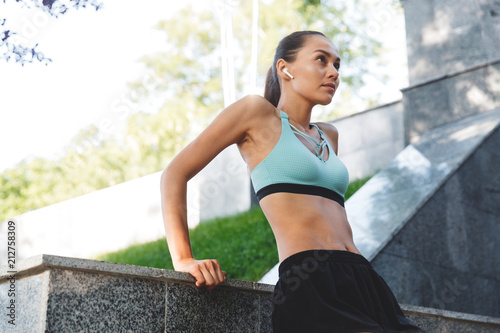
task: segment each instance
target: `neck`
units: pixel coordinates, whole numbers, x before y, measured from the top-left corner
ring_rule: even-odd
[[[308,129],[311,119],[312,109],[313,105],[304,101],[296,100],[291,100],[290,98],[286,98],[286,94],[282,94],[278,103],[277,108],[285,112],[289,117],[292,120],[304,130]]]

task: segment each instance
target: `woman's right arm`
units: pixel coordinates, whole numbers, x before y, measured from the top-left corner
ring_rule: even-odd
[[[261,112],[262,108],[268,108],[267,102],[259,96],[247,96],[223,110],[205,130],[176,156],[164,171],[161,178],[161,197],[163,218],[167,241],[175,270],[187,272],[194,276],[198,287],[205,286],[210,290],[225,280],[226,273],[222,271],[218,262],[214,259],[198,260],[194,259],[191,248],[187,220],[187,204],[186,200],[187,188],[187,182],[202,169],[225,148],[232,144],[242,142],[247,139],[248,131],[256,119],[255,115]]]

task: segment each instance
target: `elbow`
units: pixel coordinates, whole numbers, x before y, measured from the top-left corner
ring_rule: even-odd
[[[169,176],[169,175],[171,172],[171,165],[169,164],[163,171],[160,178],[160,190],[162,191],[166,188]]]
[[[166,182],[166,175],[167,169],[165,168],[162,173],[160,179],[160,190],[162,190],[163,189]]]
[[[181,168],[176,167],[175,163],[171,162],[163,171],[160,178],[160,190],[163,191],[168,187],[174,187],[183,182],[187,183],[186,177]]]

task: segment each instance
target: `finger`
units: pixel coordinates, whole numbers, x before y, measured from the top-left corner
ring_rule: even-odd
[[[220,277],[218,273],[218,270],[220,270],[220,268],[217,261],[215,260],[207,260],[206,263],[206,267],[207,269],[214,281],[214,284],[217,285],[223,281]]]
[[[214,259],[213,259],[209,261],[211,262],[207,262],[207,267],[211,274],[214,279],[215,282],[213,286],[212,285],[208,286],[212,289],[222,283],[226,280],[227,273],[222,271],[220,265],[218,261]]]
[[[225,281],[225,277],[224,274],[221,269],[219,262],[216,260],[215,259],[213,263],[214,265],[215,272],[217,275],[218,279],[220,282],[221,283]]]
[[[200,269],[199,267],[193,267],[189,272],[196,280],[195,285],[198,287],[205,285],[206,281],[203,273]]]
[[[204,264],[200,266],[200,269],[203,275],[205,282],[205,286],[209,289],[213,289],[218,283],[217,278],[213,271],[213,268],[211,268],[211,264],[204,263]]]

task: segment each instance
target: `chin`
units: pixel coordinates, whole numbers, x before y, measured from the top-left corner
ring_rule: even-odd
[[[332,98],[324,99],[317,101],[317,104],[322,105],[328,105],[332,102],[333,98],[332,96]]]

